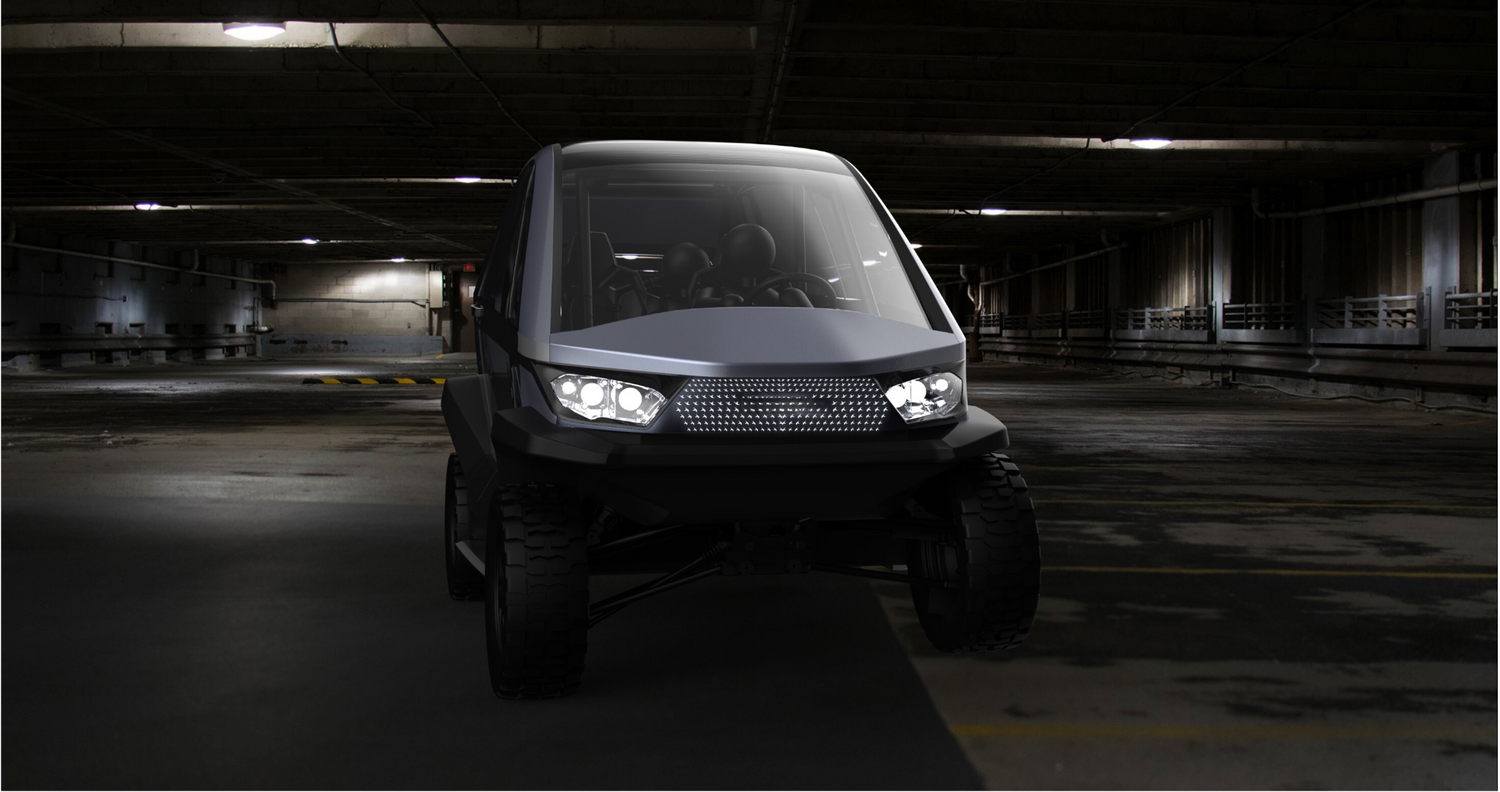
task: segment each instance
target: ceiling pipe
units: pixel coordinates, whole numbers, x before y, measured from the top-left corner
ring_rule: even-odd
[[[268,279],[259,279],[200,271],[175,266],[158,264],[150,262],[104,255],[26,244],[7,240],[4,245],[8,247],[121,263],[149,268],[171,271],[227,280],[269,285],[270,289],[270,299],[275,301],[276,281]],[[195,261],[198,251],[193,250]]]
[[[1092,258],[1113,251],[1128,247],[1128,243],[1121,243],[1092,252],[1068,258],[1054,262],[1019,273],[1004,276],[979,282],[982,287],[1006,281],[1082,260]]]
[[[1298,219],[1366,208],[1370,208],[1408,202],[1428,200],[1497,188],[1497,180],[1493,178],[1442,187],[1430,188],[1402,193],[1382,198],[1361,201],[1295,212],[1266,212],[1261,209],[1258,188],[1252,188],[1251,206],[1256,216],[1263,219]]]

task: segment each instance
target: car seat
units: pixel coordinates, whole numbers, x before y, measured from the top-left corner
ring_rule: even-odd
[[[771,267],[776,257],[776,246],[773,236],[762,226],[747,223],[732,228],[723,237],[720,245],[719,262],[700,274],[693,284],[694,293],[693,306],[698,307],[745,304],[745,296],[753,292],[757,283],[780,273]],[[780,305],[780,295],[773,289],[764,292],[755,299],[756,305]]]
[[[691,286],[698,275],[711,267],[711,262],[706,252],[694,243],[684,242],[667,249],[661,260],[660,274],[656,282],[657,292],[661,295],[652,299],[651,312],[686,309],[690,304]]]

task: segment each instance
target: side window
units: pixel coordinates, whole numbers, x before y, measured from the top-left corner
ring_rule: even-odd
[[[512,279],[515,261],[514,252],[521,236],[525,234],[525,226],[522,221],[530,189],[532,165],[528,164],[517,180],[498,224],[495,236],[486,257],[484,270],[476,291],[477,301],[488,309],[496,309],[502,305]]]

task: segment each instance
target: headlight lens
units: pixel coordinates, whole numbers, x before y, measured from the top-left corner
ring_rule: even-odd
[[[939,372],[892,385],[886,391],[885,396],[907,424],[948,416],[958,410],[963,404],[963,382],[957,375],[947,372]]]
[[[650,424],[660,411],[666,400],[662,394],[651,388],[607,378],[569,374],[564,374],[552,380],[551,387],[560,404],[574,413],[589,420],[607,419],[643,426]]]

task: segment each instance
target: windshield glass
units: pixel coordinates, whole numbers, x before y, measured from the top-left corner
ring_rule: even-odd
[[[557,247],[556,331],[576,330],[655,313],[683,310],[727,310],[747,305],[858,311],[927,328],[931,327],[901,259],[860,185],[851,174],[764,165],[671,162],[612,164],[562,169],[559,202],[561,242]]]

